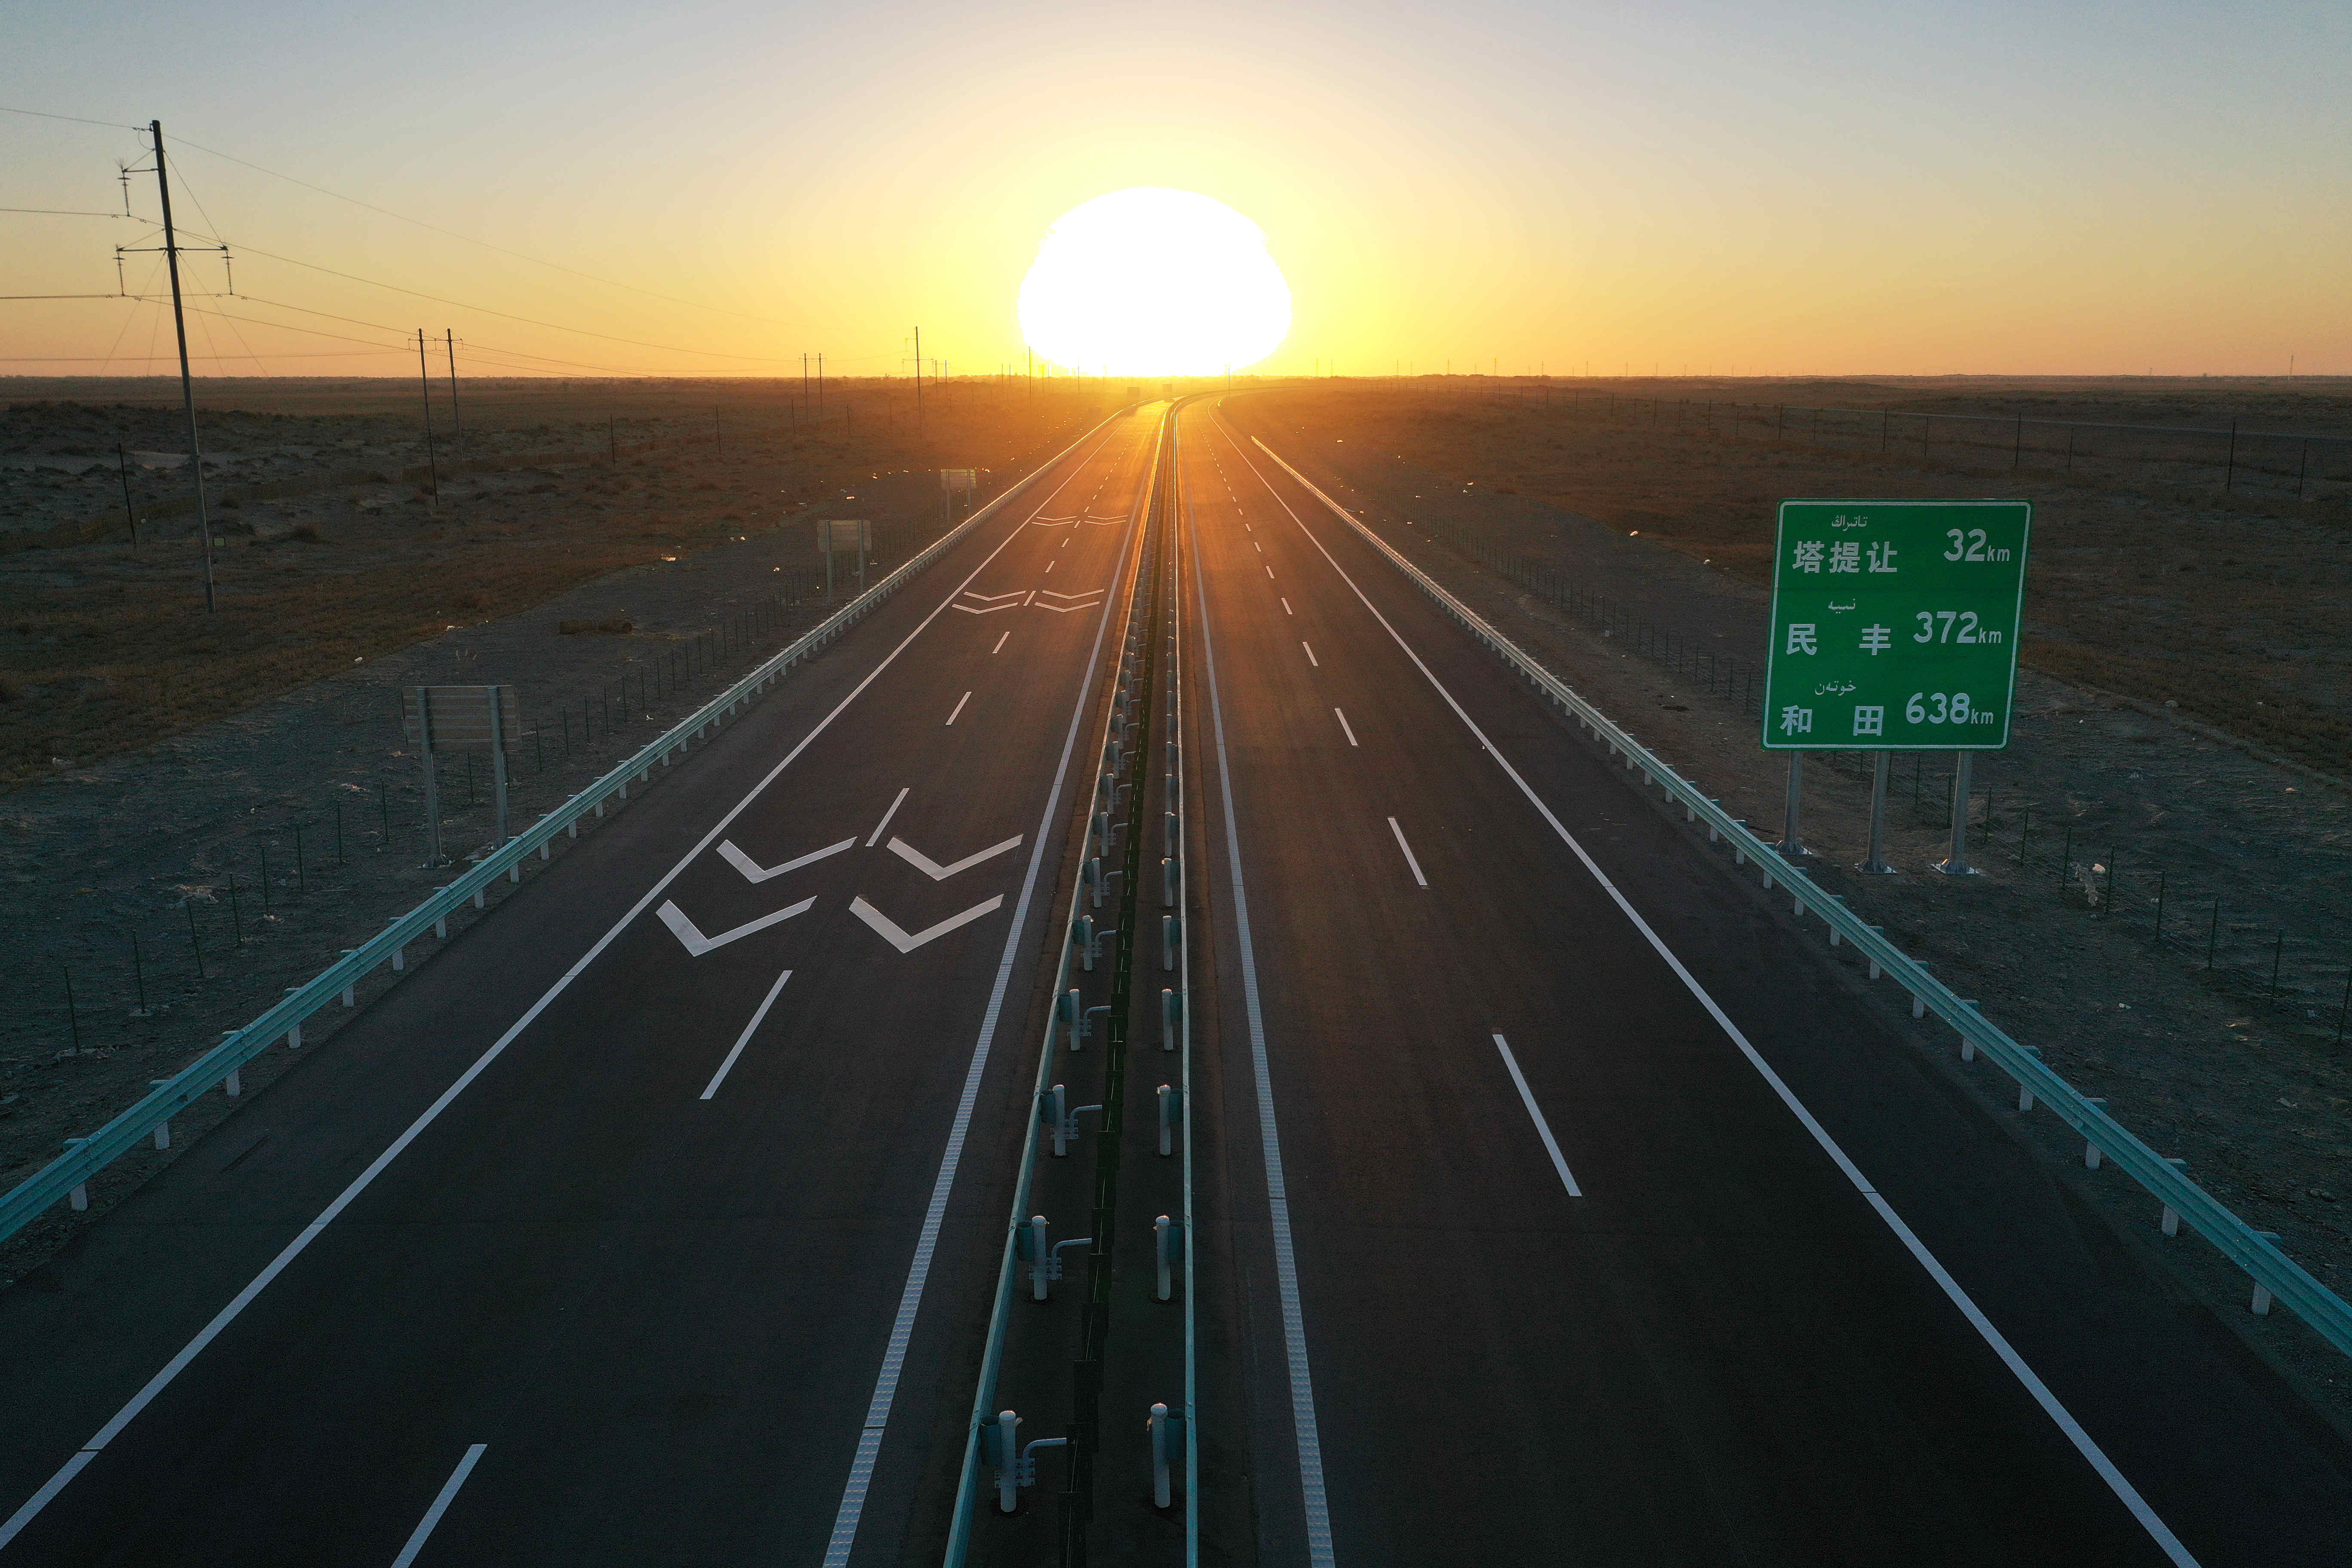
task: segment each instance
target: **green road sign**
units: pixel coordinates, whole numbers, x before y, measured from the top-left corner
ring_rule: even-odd
[[[1780,504],[1763,730],[1766,749],[1999,749],[2008,744],[2032,510],[2030,501],[1789,500]]]

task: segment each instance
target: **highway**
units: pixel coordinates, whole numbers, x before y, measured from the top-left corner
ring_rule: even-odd
[[[1920,1032],[1529,694],[1331,512],[1336,479],[1230,398],[1122,413],[977,524],[927,572],[352,1021],[0,1303],[0,1564],[935,1563],[961,1528],[973,1563],[1187,1563],[1184,1501],[1198,1505],[1198,1562],[1241,1564],[2340,1564],[2352,1503],[2343,1447],[1934,1060]],[[1152,1215],[1182,1212],[1181,1162],[1154,1157],[1161,986],[1189,987],[1201,1495],[1154,1506],[1141,1416],[1182,1386],[1179,1309],[1151,1297]],[[1024,1150],[1058,1242],[1113,1215],[1117,1246],[1077,1254],[1049,1301],[998,1300]],[[1009,1517],[984,1476],[956,1513],[979,1409],[1014,1404],[1034,1436],[1099,1432],[1084,1464],[1051,1451]],[[1072,910],[1124,929],[1082,1001],[1120,1009],[1080,1053],[1039,1058]],[[1119,1109],[1066,1156],[1037,1158],[1039,1069]],[[1159,856],[1181,844],[1187,972],[1160,969]],[[1098,757],[1122,667],[1136,681],[1137,751]],[[1107,767],[1138,779],[1107,845],[1088,826]],[[1098,901],[1079,882],[1096,852],[1126,880]],[[1000,1375],[983,1372],[992,1323],[1010,1323]]]
[[[985,1313],[998,1208],[1029,1107],[1021,1071],[1042,931],[1091,759],[1072,754],[1081,716],[1100,701],[1106,626],[1136,556],[1135,505],[1158,426],[1149,412],[1116,418],[856,630],[393,992],[88,1235],[34,1287],[0,1297],[0,1493],[15,1510],[0,1563],[898,1563],[930,1493],[953,1486],[963,1412],[943,1368],[968,1355]]]
[[[1901,1019],[1633,788],[1241,430],[1248,399],[1187,405],[1177,450],[1196,664],[1190,749],[1206,840],[1194,863],[1214,966],[1202,1001],[1203,1206],[1225,1215],[1227,1263],[1200,1310],[1233,1324],[1259,1563],[2312,1563],[2343,1562],[2352,1506],[2337,1444],[2281,1402],[1982,1112],[1927,1068]]]

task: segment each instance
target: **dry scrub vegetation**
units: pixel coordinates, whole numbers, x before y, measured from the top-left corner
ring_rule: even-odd
[[[207,395],[236,397],[242,412],[203,416],[233,458],[226,476],[211,476],[218,611],[206,615],[186,468],[137,476],[141,542],[128,543],[121,512],[86,514],[113,479],[113,440],[162,442],[169,405],[89,402],[96,387],[41,388],[81,396],[16,402],[0,426],[0,454],[66,460],[102,453],[103,471],[17,469],[9,485],[0,557],[0,785],[139,746],[460,625],[506,616],[591,579],[748,534],[879,472],[951,466],[1010,468],[1099,412],[1091,395],[1028,394],[1020,385],[968,384],[929,396],[919,433],[906,384],[834,384],[821,427],[795,382],[574,387],[473,385],[467,401],[467,445],[454,451],[442,424],[440,504],[429,505],[420,417],[399,384],[215,383]],[[37,538],[79,537],[102,523],[103,538],[26,548]]]
[[[2352,774],[2352,630],[2344,610],[2352,578],[2352,515],[2340,478],[2330,476],[2321,499],[2297,502],[2274,478],[2258,494],[2229,494],[2186,468],[2081,461],[2070,475],[2029,448],[2014,471],[2008,446],[1935,447],[1927,459],[1898,439],[1882,455],[1872,420],[1822,447],[1794,420],[1775,438],[1773,403],[2212,427],[2233,420],[2326,433],[2352,430],[2352,394],[2192,387],[2126,392],[2111,385],[1921,390],[1860,382],[1785,385],[1634,383],[1573,404],[1563,387],[1550,403],[1372,388],[1276,393],[1266,409],[1317,444],[1360,443],[1480,489],[1538,498],[1700,559],[1744,581],[1769,586],[1777,501],[1806,496],[2024,496],[2036,503],[2023,661],[2067,680],[2161,703],[2338,777]],[[1764,405],[1743,425],[1704,409],[1706,400]]]

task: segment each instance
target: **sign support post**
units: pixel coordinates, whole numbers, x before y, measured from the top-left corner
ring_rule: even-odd
[[[1949,876],[1963,877],[1982,875],[1981,871],[1969,865],[1966,856],[1967,823],[1971,789],[1971,752],[1962,750],[1955,752],[1949,858],[1935,865],[1934,869]]]
[[[1789,761],[1782,839],[1773,847],[1785,858],[1793,859],[1811,855],[1801,840],[1800,816],[1802,787],[1802,750],[1790,750]]]
[[[428,852],[427,867],[439,867],[443,861],[440,840],[440,825],[437,803],[437,778],[431,710],[427,688],[416,688],[418,727],[421,741],[424,780],[424,801]]]
[[[1883,748],[1874,752],[1870,814],[1869,841],[1865,860],[1855,868],[1866,874],[1895,874],[1895,868],[1885,863],[1883,857],[1886,799],[1892,753]]]
[[[496,847],[502,847],[509,838],[508,811],[508,774],[505,737],[501,710],[504,689],[499,686],[488,687],[491,754],[496,811]]]

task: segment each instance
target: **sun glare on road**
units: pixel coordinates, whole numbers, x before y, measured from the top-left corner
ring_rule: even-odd
[[[1124,374],[1210,374],[1255,363],[1273,352],[1288,333],[1292,314],[1290,290],[1256,224],[1224,204],[1192,192],[1139,186],[1098,196],[1067,212],[1050,227],[1022,287],[1017,308],[1024,339],[1044,358],[1084,371]]]

